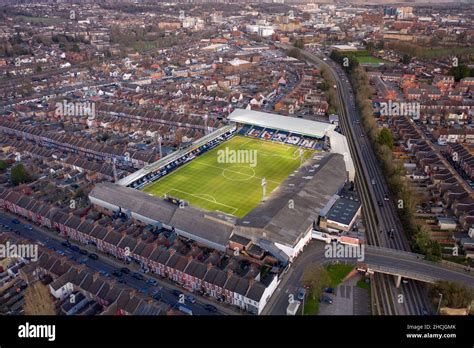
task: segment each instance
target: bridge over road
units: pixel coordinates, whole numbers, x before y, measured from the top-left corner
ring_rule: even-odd
[[[450,281],[463,284],[474,288],[474,271],[468,267],[450,262],[432,262],[424,260],[422,255],[410,252],[380,247],[371,246],[365,245],[365,251],[364,260],[359,263],[359,267],[363,267],[370,271],[392,275],[396,277],[398,285],[402,277],[430,283],[442,280]]]

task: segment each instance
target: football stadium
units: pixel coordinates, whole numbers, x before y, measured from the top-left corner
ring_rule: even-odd
[[[262,179],[266,184],[266,192],[270,193],[275,189],[316,150],[304,149],[300,154],[300,149],[294,146],[254,139],[239,135],[225,142],[208,152],[187,163],[172,173],[144,187],[142,191],[165,198],[174,197],[179,199],[186,204],[194,205],[209,211],[218,211],[241,218],[257,206],[263,197]]]
[[[213,131],[207,135],[114,183],[103,183],[96,186],[89,196],[95,206],[110,213],[123,214],[137,221],[167,229],[205,246],[224,251],[229,248],[229,239],[244,238],[251,241],[283,263],[291,262],[302,250],[312,237],[313,228],[318,221],[320,212],[330,204],[348,181],[353,181],[355,174],[346,139],[332,124],[237,108],[228,117],[228,125]]]

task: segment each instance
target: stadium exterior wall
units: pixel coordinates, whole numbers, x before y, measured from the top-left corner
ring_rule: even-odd
[[[276,242],[274,243],[276,247],[283,251],[288,256],[291,263],[303,250],[306,245],[311,241],[312,237],[312,228],[310,228],[303,236],[298,242],[295,246],[292,246],[284,245],[280,243]]]

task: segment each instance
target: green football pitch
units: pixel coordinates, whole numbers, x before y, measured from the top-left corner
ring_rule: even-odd
[[[291,173],[300,167],[301,163],[300,148],[293,146],[270,142],[242,136],[236,136],[208,152],[192,160],[176,170],[144,188],[144,192],[163,197],[167,194],[186,201],[190,204],[209,211],[219,211],[239,217],[243,217],[258,205],[262,198],[262,178],[266,179],[266,197],[279,186]],[[308,158],[316,151],[305,149],[303,153],[304,160]]]

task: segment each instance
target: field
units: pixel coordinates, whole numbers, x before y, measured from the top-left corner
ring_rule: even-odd
[[[262,189],[261,184],[262,178],[266,179],[266,196],[276,188],[294,171],[300,166],[301,160],[298,147],[285,145],[241,136],[237,136],[189,162],[163,178],[145,187],[142,191],[162,197],[166,194],[182,199],[193,205],[209,211],[219,211],[239,217],[243,217],[260,203],[262,196]],[[305,159],[309,158],[314,151],[305,149],[303,155]]]
[[[384,63],[384,60],[380,59],[376,57],[370,56],[355,56],[355,59],[361,64],[373,64]]]

